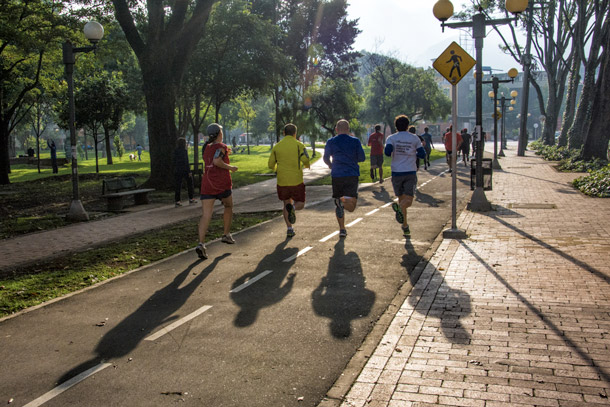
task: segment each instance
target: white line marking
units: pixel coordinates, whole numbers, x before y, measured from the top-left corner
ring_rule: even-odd
[[[236,293],[246,288],[262,278],[269,274],[273,272],[272,270],[265,270],[265,271],[256,276],[249,280],[245,283],[231,290],[230,289],[230,293]]]
[[[364,216],[369,216],[379,211],[380,209],[378,208],[376,209],[375,209],[365,214],[367,215]]]
[[[335,231],[329,235],[319,240],[319,242],[325,242],[332,238],[333,237],[339,234],[339,231]]]
[[[153,341],[170,332],[174,329],[189,321],[193,319],[204,312],[213,307],[211,306],[207,305],[202,307],[188,315],[163,328],[155,333],[144,339],[148,341]]]
[[[55,388],[36,399],[25,405],[24,407],[37,407],[43,404],[57,396],[80,382],[108,367],[112,365],[111,363],[101,363],[85,371],[61,384]]]
[[[298,257],[304,254],[313,248],[312,246],[308,246],[300,251],[298,253],[283,260],[283,262],[290,262],[297,258]]]
[[[385,208],[390,206],[391,204],[392,206],[393,201],[391,202],[389,202],[385,204],[382,206],[381,207],[381,208]]]
[[[357,219],[346,225],[346,227],[350,227],[358,223],[364,219],[362,218],[357,218]]]

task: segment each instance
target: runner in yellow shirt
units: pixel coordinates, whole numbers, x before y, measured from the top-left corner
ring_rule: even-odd
[[[297,140],[296,136],[297,132],[297,127],[293,124],[288,123],[284,128],[284,138],[274,146],[268,161],[268,167],[277,172],[277,190],[278,198],[284,203],[283,214],[287,227],[287,237],[292,237],[296,234],[292,226],[296,221],[296,216],[295,211],[300,210],[304,208],[306,196],[305,187],[303,180],[303,167],[310,168],[310,161],[304,144]]]

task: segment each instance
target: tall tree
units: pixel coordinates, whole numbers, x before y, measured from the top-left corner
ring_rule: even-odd
[[[596,78],[601,61],[603,57],[601,50],[605,40],[608,36],[610,31],[610,0],[576,0],[579,18],[583,20],[582,25],[573,30],[574,47],[578,59],[583,62],[584,70],[583,85],[574,120],[567,133],[568,145],[572,148],[581,148],[590,133],[594,108],[593,101],[597,98],[596,93],[600,91],[596,84]],[[593,22],[589,23],[592,18]]]
[[[151,174],[147,184],[167,189],[173,184],[171,168],[172,162],[172,153],[178,135],[175,123],[176,91],[179,87],[189,59],[201,38],[212,7],[219,0],[181,0],[168,3],[160,0],[150,0],[146,2],[146,14],[136,8],[143,4],[125,0],[112,0],[115,11],[115,16],[122,28],[129,43],[137,57],[140,66],[148,116],[149,145],[151,160]]]
[[[610,32],[606,32],[605,38],[603,41],[603,46],[604,50],[598,79],[595,86],[596,90],[595,98],[592,105],[592,120],[591,125],[583,146],[582,153],[582,158],[588,160],[594,158],[606,159],[610,137],[610,106]]]
[[[37,91],[43,71],[48,66],[61,66],[57,61],[50,62],[52,58],[58,56],[59,48],[56,44],[70,35],[66,27],[68,20],[60,15],[64,2],[35,0],[28,1],[12,0],[4,0],[0,8],[0,68],[0,184],[8,184],[10,169],[9,141],[11,132],[26,116],[28,111],[36,101],[34,95]]]

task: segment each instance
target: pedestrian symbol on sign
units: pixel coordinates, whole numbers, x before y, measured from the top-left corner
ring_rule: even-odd
[[[434,61],[433,66],[443,77],[453,85],[456,85],[463,77],[475,64],[475,60],[456,43],[452,42],[442,54]]]
[[[456,54],[454,50],[450,51],[451,56],[449,60],[446,62],[452,64],[452,66],[449,75],[453,80],[453,73],[457,68],[457,72],[458,78],[462,76],[460,67],[460,63],[462,59],[462,57]]]

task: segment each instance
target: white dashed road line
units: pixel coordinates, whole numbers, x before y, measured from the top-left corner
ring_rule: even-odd
[[[357,219],[346,225],[346,227],[350,227],[358,223],[364,219],[362,218],[357,218]]]
[[[290,262],[294,260],[298,257],[306,253],[314,247],[311,246],[309,246],[299,251],[298,253],[283,260],[283,262]]]
[[[101,363],[85,371],[61,384],[45,394],[38,398],[25,405],[24,407],[38,407],[64,392],[65,391],[95,374],[112,365],[111,363]]]
[[[147,341],[153,341],[170,332],[185,323],[193,319],[213,307],[211,305],[207,305],[202,307],[188,315],[163,328],[155,333],[144,339]]]
[[[230,293],[236,293],[246,288],[262,278],[269,274],[273,272],[273,270],[266,270],[249,280],[245,283],[231,290],[230,289]]]

